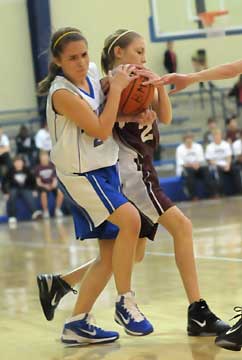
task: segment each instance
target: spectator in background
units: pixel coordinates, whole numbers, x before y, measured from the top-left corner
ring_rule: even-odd
[[[165,68],[168,73],[172,73],[177,71],[177,58],[176,54],[173,49],[174,49],[174,44],[172,41],[168,41],[167,44],[167,49],[164,54],[164,61],[163,63]]]
[[[7,171],[11,168],[12,163],[10,155],[10,144],[8,136],[4,133],[2,128],[0,128],[0,176],[1,176],[5,175]]]
[[[238,128],[238,126],[237,117],[234,115],[227,119],[226,120],[226,128],[225,139],[231,144],[238,139],[240,139],[241,133],[241,129]]]
[[[242,194],[242,132],[240,138],[233,142],[232,147],[233,154],[234,158],[233,168],[232,169],[234,176],[235,185],[236,189],[236,192]]]
[[[237,110],[239,115],[240,113],[240,109],[242,106],[242,73],[239,77],[238,81],[235,84],[228,94],[228,96],[233,96],[236,98]]]
[[[39,155],[39,159],[40,161],[35,170],[37,184],[40,194],[41,205],[43,209],[43,216],[46,220],[50,217],[48,207],[48,193],[53,193],[56,199],[56,203],[55,214],[56,217],[62,217],[63,215],[61,208],[63,201],[63,196],[62,192],[58,189],[57,184],[58,186],[57,178],[54,165],[50,161],[49,157],[49,153],[45,151],[41,151]]]
[[[209,169],[210,173],[214,180],[216,185],[216,195],[222,194],[226,194],[225,184],[226,178],[230,178],[230,183],[231,185],[232,176],[231,165],[232,153],[230,143],[222,139],[222,131],[219,129],[213,129],[213,142],[207,145],[206,149],[205,156],[209,164]]]
[[[42,217],[42,212],[37,209],[33,193],[35,189],[36,185],[35,178],[28,167],[26,166],[22,157],[18,155],[13,159],[13,165],[6,174],[3,178],[2,185],[2,190],[5,196],[8,201],[7,212],[9,219],[9,225],[17,224],[16,213],[16,204],[17,198],[22,198],[28,207],[31,213],[33,221],[41,217]]]
[[[203,139],[203,145],[206,147],[209,143],[213,142],[213,133],[212,133],[215,128],[217,128],[217,122],[214,118],[210,117],[209,117],[207,121],[207,130],[204,134]]]
[[[183,138],[183,144],[179,145],[176,150],[176,161],[177,171],[176,169],[177,176],[182,176],[184,179],[184,184],[185,192],[190,199],[194,200],[198,199],[196,191],[197,185],[198,180],[203,180],[207,191],[210,197],[214,195],[213,190],[213,185],[210,179],[208,169],[206,165],[205,160],[203,148],[200,144],[193,141],[193,133],[187,133]]]
[[[36,146],[39,151],[42,150],[49,152],[51,152],[50,151],[52,147],[50,135],[47,125],[46,123],[37,133],[35,137],[35,142]]]
[[[16,151],[17,155],[22,155],[27,165],[33,165],[36,161],[36,150],[34,137],[30,135],[29,130],[24,124],[20,128],[18,133],[15,139],[16,143]]]

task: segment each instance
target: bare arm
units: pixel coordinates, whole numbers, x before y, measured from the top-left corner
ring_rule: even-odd
[[[121,66],[110,81],[110,88],[107,96],[107,100],[103,111],[99,117],[94,113],[88,103],[79,97],[64,89],[57,90],[52,97],[53,103],[55,108],[58,113],[63,115],[75,123],[79,127],[85,131],[90,136],[102,140],[106,140],[112,133],[112,129],[116,120],[120,98],[121,92],[129,83],[133,79],[129,75],[132,70],[132,67],[121,68]]]
[[[231,63],[219,65],[199,72],[186,74],[179,74],[175,73],[162,76],[160,79],[153,83],[154,85],[161,84],[165,85],[170,84],[174,84],[176,89],[171,90],[169,94],[175,93],[189,86],[194,83],[199,82],[213,80],[219,80],[232,78],[242,73],[242,59]]]

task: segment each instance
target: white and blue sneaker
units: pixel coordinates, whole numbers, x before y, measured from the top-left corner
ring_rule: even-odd
[[[62,333],[61,340],[64,344],[71,346],[87,345],[91,344],[100,343],[106,343],[113,342],[119,338],[119,334],[114,331],[106,331],[96,326],[92,321],[92,316],[87,313],[85,314],[81,314],[71,318],[64,324],[64,328]]]
[[[152,325],[145,317],[140,311],[135,301],[134,293],[130,291],[130,292],[119,296],[116,303],[115,320],[118,324],[124,327],[126,333],[130,335],[137,336],[144,336],[152,333],[154,329]]]

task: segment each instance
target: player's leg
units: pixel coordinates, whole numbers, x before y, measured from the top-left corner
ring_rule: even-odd
[[[40,300],[44,314],[47,320],[52,320],[59,303],[66,294],[70,292],[77,293],[77,291],[73,289],[74,286],[81,282],[85,274],[91,266],[97,259],[93,259],[88,262],[73,270],[65,274],[60,275],[48,274],[39,274],[37,277],[37,281],[39,289],[39,294]],[[144,237],[139,239],[137,244],[135,256],[135,262],[141,262],[144,257],[146,244],[146,238],[144,236],[148,237],[151,240],[153,240],[157,229],[157,225],[155,225],[143,214],[141,214],[141,227],[140,236]]]
[[[112,262],[113,273],[118,294],[116,304],[115,319],[117,323],[124,327],[126,332],[131,335],[141,336],[149,334],[153,331],[153,327],[150,323],[140,311],[137,306],[131,284],[131,278],[139,232],[140,230],[140,217],[136,208],[131,203],[126,203],[118,208],[109,218],[109,221],[118,226],[120,230],[114,244]]]
[[[110,331],[106,331],[95,325],[92,320],[90,312],[97,298],[104,288],[112,275],[112,256],[114,240],[99,240],[100,255],[99,258],[92,264],[86,273],[81,284],[79,295],[74,308],[71,318],[65,322],[61,339],[65,343],[71,345],[75,345],[95,343],[105,343],[115,341],[119,336],[118,332]]]
[[[173,206],[164,213],[159,219],[159,223],[163,225],[171,235],[173,238],[176,263],[179,270],[190,305],[188,309],[188,326],[187,330],[189,335],[196,336],[210,336],[217,335],[229,329],[229,325],[224,322],[211,312],[207,304],[201,297],[199,287],[193,248],[192,227],[191,221],[175,206]]]

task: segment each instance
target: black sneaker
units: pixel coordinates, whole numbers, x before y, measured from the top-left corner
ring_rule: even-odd
[[[68,283],[61,279],[60,275],[41,274],[37,276],[37,282],[39,290],[39,297],[42,308],[46,319],[50,321],[54,318],[54,313],[60,301],[67,293],[71,291],[76,295],[77,291],[70,287]]]
[[[240,320],[236,323],[226,332],[218,336],[215,340],[215,344],[225,349],[231,350],[234,351],[240,351],[242,346],[242,307],[236,306],[238,307],[234,307],[235,312],[240,312],[240,314],[234,316],[231,320],[235,318],[240,317]]]
[[[189,336],[215,336],[225,332],[230,329],[230,326],[220,319],[213,313],[212,313],[207,304],[205,300],[201,299],[200,301],[190,304],[188,311],[188,322],[187,331]]]

